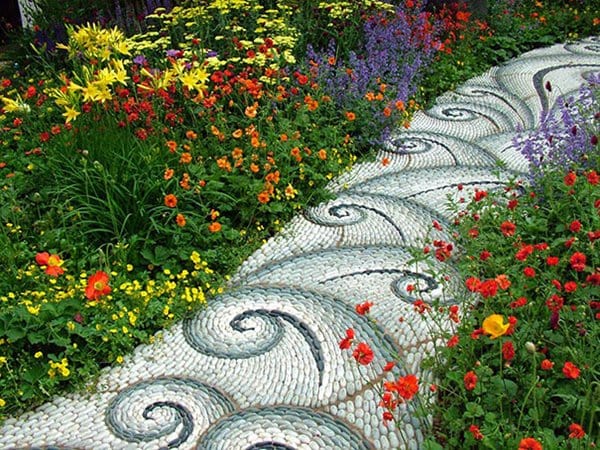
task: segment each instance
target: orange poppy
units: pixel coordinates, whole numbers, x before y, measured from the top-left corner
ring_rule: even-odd
[[[176,217],[176,222],[179,227],[184,227],[186,224],[186,219],[184,215],[179,213]]]
[[[192,157],[191,153],[187,152],[185,152],[181,154],[180,161],[181,164],[188,164],[192,162]]]
[[[269,193],[264,191],[260,193],[259,193],[257,197],[259,202],[262,204],[265,204],[269,202],[270,198]]]
[[[356,117],[355,113],[349,111],[345,113],[346,117],[349,121],[353,121],[357,118]]]
[[[108,274],[102,271],[98,271],[90,277],[87,285],[85,291],[85,295],[88,300],[98,300],[101,296],[107,295],[111,292],[111,288],[108,283],[109,283],[109,278]]]
[[[177,147],[177,142],[170,140],[166,142],[166,144],[170,152],[173,153],[176,151]]]

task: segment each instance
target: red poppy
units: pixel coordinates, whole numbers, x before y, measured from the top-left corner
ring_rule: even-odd
[[[465,388],[466,389],[470,391],[476,388],[478,378],[474,371],[470,371],[465,374],[463,379]]]
[[[503,235],[509,237],[509,236],[513,236],[516,230],[516,225],[513,223],[509,221],[505,221],[500,225],[500,229]]]
[[[361,315],[364,315],[369,313],[370,309],[373,304],[372,302],[367,301],[360,304],[357,304],[355,307],[356,312]]]
[[[53,277],[57,277],[63,274],[65,270],[60,266],[64,263],[59,256],[55,254],[50,254],[47,252],[36,253],[35,261],[41,266],[46,266],[45,273]]]
[[[519,445],[518,450],[543,450],[543,448],[540,442],[533,438],[525,438],[520,441]]]
[[[372,350],[369,345],[361,341],[356,347],[353,352],[353,356],[359,364],[363,365],[367,365],[371,363],[374,358],[374,354]]]
[[[108,283],[109,283],[109,275],[102,271],[98,271],[87,280],[89,281],[85,290],[85,295],[88,300],[98,300],[101,296],[107,295],[111,292],[111,288]]]
[[[570,261],[571,267],[576,271],[580,272],[585,270],[586,261],[587,261],[586,255],[580,252],[576,252],[571,256]]]
[[[572,379],[576,379],[578,378],[580,374],[580,370],[577,366],[572,363],[568,361],[563,365],[562,371],[566,378]]]
[[[484,437],[480,430],[478,426],[473,424],[469,427],[469,431],[473,436],[475,440],[482,440]]]
[[[576,439],[580,439],[584,438],[586,433],[585,432],[581,425],[580,425],[576,423],[572,423],[569,427],[570,435],[569,433],[569,438]]]

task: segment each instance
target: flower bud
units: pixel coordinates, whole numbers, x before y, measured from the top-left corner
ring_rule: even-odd
[[[532,354],[536,352],[536,347],[534,343],[529,341],[525,343],[525,347],[528,352]]]

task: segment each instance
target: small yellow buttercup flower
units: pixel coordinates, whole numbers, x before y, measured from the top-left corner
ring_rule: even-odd
[[[485,333],[490,335],[491,339],[498,338],[506,333],[510,325],[509,323],[504,323],[504,316],[497,314],[493,314],[486,318],[483,322],[482,327]]]

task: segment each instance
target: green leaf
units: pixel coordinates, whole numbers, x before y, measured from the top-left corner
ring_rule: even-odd
[[[469,418],[476,418],[484,416],[485,413],[482,407],[478,404],[473,402],[469,402],[466,406],[466,410],[464,414],[464,417]]]

